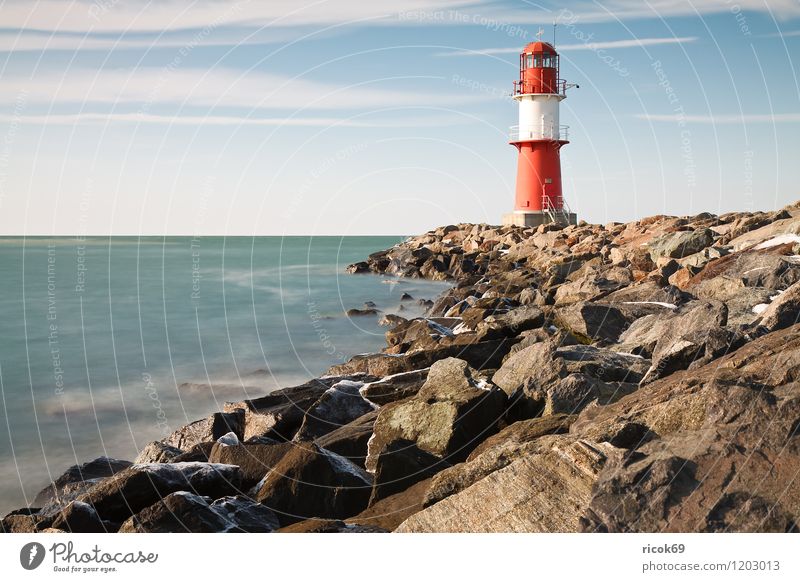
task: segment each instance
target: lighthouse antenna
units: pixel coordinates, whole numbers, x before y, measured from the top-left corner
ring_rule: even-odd
[[[555,48],[556,44],[556,31],[557,23],[554,19],[553,26],[553,45]]]

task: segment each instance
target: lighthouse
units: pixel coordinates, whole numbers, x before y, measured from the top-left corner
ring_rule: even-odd
[[[540,40],[528,44],[521,53],[519,79],[514,82],[513,99],[518,102],[519,114],[518,125],[511,128],[510,142],[518,151],[518,161],[514,212],[503,216],[503,223],[521,226],[537,226],[548,223],[576,224],[576,217],[563,200],[560,160],[560,149],[569,142],[568,127],[560,124],[559,109],[561,101],[566,98],[566,90],[577,85],[569,84],[559,78],[559,56],[552,44]]]

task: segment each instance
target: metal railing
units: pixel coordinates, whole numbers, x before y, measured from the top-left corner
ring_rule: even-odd
[[[569,141],[569,126],[565,125],[556,126],[552,124],[543,123],[539,126],[531,127],[526,127],[521,130],[519,126],[511,126],[509,137],[511,142],[531,140],[540,140]]]
[[[544,213],[550,218],[551,222],[554,222],[566,225],[570,224],[570,216],[572,213],[571,209],[561,196],[555,197],[545,194],[542,197],[542,208]]]
[[[546,91],[539,94],[556,94],[564,96],[566,95],[567,83],[565,79],[557,79],[555,82],[555,86],[553,91]],[[513,84],[514,88],[513,95],[534,94],[538,94],[525,91],[525,84],[529,85],[533,83],[530,80],[526,83],[522,81],[514,81]]]

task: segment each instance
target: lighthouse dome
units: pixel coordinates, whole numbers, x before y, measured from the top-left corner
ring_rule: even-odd
[[[535,41],[527,44],[523,50],[523,54],[539,54],[543,53],[552,54],[557,54],[556,49],[549,43],[542,41]]]

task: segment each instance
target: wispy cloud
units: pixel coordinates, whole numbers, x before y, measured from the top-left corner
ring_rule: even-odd
[[[39,30],[85,32],[122,32],[161,31],[230,26],[265,26],[276,27],[299,26],[318,26],[361,21],[368,19],[396,19],[399,10],[410,11],[433,11],[463,8],[479,4],[474,0],[404,0],[401,8],[392,0],[339,0],[331,1],[309,0],[175,0],[154,2],[149,0],[36,0],[6,0],[2,5],[2,27],[9,29],[23,29],[34,28]]]
[[[698,37],[668,37],[664,38],[648,38],[569,44],[558,44],[556,49],[560,52],[570,51],[589,50],[595,51],[600,50],[634,48],[670,44],[683,44],[695,42]],[[490,48],[470,50],[466,49],[439,53],[438,56],[464,56],[510,54],[516,54],[520,53],[520,46],[515,47]]]
[[[233,116],[159,115],[139,113],[80,113],[75,114],[29,115],[14,115],[0,114],[0,123],[6,123],[40,125],[63,125],[68,126],[116,123],[177,126],[215,126],[238,127],[254,126],[291,127],[349,127],[372,128],[405,127],[439,127],[456,125],[470,122],[469,118],[453,115],[434,115],[423,117],[404,116],[398,119],[385,119],[330,117],[265,117]]]
[[[671,122],[676,123],[681,122],[703,124],[736,124],[759,123],[795,123],[800,122],[800,113],[753,114],[746,114],[738,115],[734,114],[726,115],[685,115],[663,114],[645,114],[636,114],[637,118],[650,121],[661,122]]]
[[[364,110],[397,106],[447,106],[489,100],[490,96],[453,91],[445,92],[413,90],[426,82],[437,82],[437,77],[400,77],[374,80],[355,84],[341,85],[251,71],[242,72],[218,67],[211,70],[146,68],[131,69],[73,70],[66,73],[40,69],[34,77],[25,74],[7,75],[0,78],[0,92],[7,95],[25,94],[27,103],[51,106],[58,104],[95,104],[137,106],[146,114],[156,105],[166,104],[184,107],[239,107],[251,109],[310,110]]]

